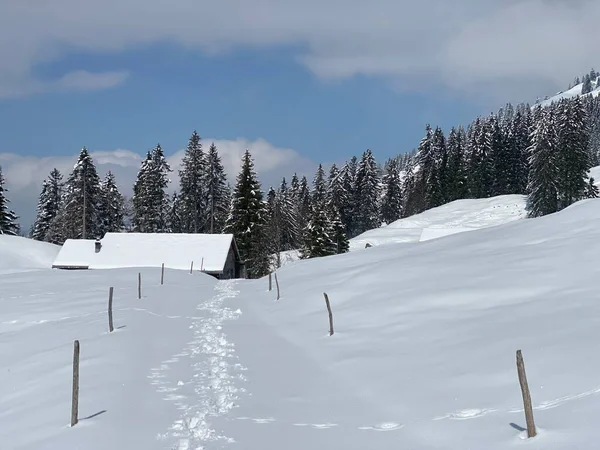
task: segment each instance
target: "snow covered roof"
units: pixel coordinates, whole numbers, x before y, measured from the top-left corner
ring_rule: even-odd
[[[230,247],[235,244],[232,234],[135,233],[107,233],[101,241],[100,251],[96,252],[94,240],[76,240],[70,239],[66,241],[53,264],[54,268],[78,268],[101,269],[133,267],[159,267],[164,263],[166,268],[189,270],[193,260],[195,270],[202,270],[213,273],[219,273],[223,271]]]

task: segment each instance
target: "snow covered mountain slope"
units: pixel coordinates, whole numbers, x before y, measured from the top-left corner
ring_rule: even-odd
[[[401,219],[386,226],[368,231],[350,240],[350,250],[364,249],[367,243],[373,246],[422,241],[466,231],[499,225],[524,218],[526,214],[525,209],[525,197],[520,195],[506,195],[483,199],[476,199],[458,200],[407,218]]]
[[[0,235],[0,274],[5,273],[12,273],[30,270],[45,269],[50,269],[55,258],[60,250],[60,246],[21,237],[4,235]]]
[[[246,370],[248,395],[242,395],[239,408],[213,423],[237,442],[230,448],[304,450],[308,448],[383,449],[399,448],[460,450],[467,449],[503,450],[513,448],[544,449],[595,448],[600,436],[595,420],[600,412],[600,363],[594,355],[600,336],[600,306],[597,283],[600,270],[594,262],[600,250],[600,200],[585,200],[549,217],[520,221],[416,244],[377,247],[364,251],[307,261],[280,269],[281,299],[277,302],[265,279],[240,284],[241,294],[225,304],[243,310],[240,319],[225,326],[226,335],[236,343],[236,352]],[[525,422],[515,363],[515,350],[523,350],[539,435],[531,440],[523,441]],[[333,311],[335,334],[328,337],[329,324],[322,292],[328,293]]]
[[[582,91],[583,83],[581,83],[565,91],[559,93],[549,98],[538,103],[540,105],[543,107],[547,106],[554,102],[561,101],[559,100],[571,98],[581,95]],[[598,86],[591,92],[582,96],[590,96],[590,95],[595,97],[600,95],[600,86]],[[534,107],[538,105],[536,104]]]

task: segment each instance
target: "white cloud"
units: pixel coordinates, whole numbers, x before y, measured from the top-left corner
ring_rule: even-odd
[[[206,148],[214,141],[222,158],[229,180],[233,185],[241,164],[241,158],[247,147],[252,154],[258,176],[265,190],[271,185],[277,186],[283,176],[290,177],[295,171],[300,175],[312,175],[316,168],[316,164],[298,154],[295,150],[277,147],[262,138],[252,141],[242,138],[231,140],[203,140],[203,144]],[[0,153],[0,166],[7,182],[8,194],[12,207],[21,218],[22,225],[28,227],[34,219],[36,205],[42,182],[55,167],[62,173],[65,180],[72,170],[77,158],[77,154],[66,156],[52,156],[48,157],[22,156],[10,153]],[[121,149],[110,151],[96,151],[89,149],[96,164],[100,176],[103,177],[109,169],[114,173],[122,193],[131,195],[134,182],[144,155],[129,150]],[[177,172],[184,150],[180,150],[170,154],[165,150],[173,171],[169,193],[179,189]]]
[[[274,46],[292,44],[301,50],[297,53],[298,61],[322,78],[341,78],[361,74],[388,78],[398,85],[411,86],[415,79],[430,90],[444,86],[463,92],[517,93],[530,96],[564,84],[596,63],[593,49],[597,19],[600,15],[600,2],[592,0],[463,0],[456,2],[445,0],[302,0],[241,0],[154,2],[138,0],[31,0],[27,1],[1,0],[2,22],[0,29],[0,97],[36,91],[43,87],[66,83],[66,87],[92,88],[109,87],[125,80],[126,72],[99,74],[74,73],[53,82],[41,82],[33,76],[35,64],[55,60],[70,50],[89,52],[117,52],[159,42],[172,42],[209,53],[217,53],[240,47]],[[525,85],[529,90],[533,79],[538,83],[538,92],[523,91]]]

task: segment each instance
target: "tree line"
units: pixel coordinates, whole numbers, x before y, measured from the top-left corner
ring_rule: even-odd
[[[559,100],[546,107],[508,104],[496,113],[479,117],[466,127],[453,127],[446,135],[440,127],[425,126],[425,135],[416,149],[389,159],[381,166],[369,149],[339,166],[332,164],[328,171],[320,163],[312,181],[293,173],[289,181],[284,177],[279,185],[263,191],[249,150],[244,153],[234,187],[230,186],[215,143],[205,150],[196,131],[190,137],[179,172],[179,190],[169,195],[169,175],[172,171],[159,144],[147,153],[138,173],[131,198],[125,198],[120,192],[111,171],[101,181],[89,152],[84,146],[66,182],[55,168],[43,183],[34,224],[29,234],[34,239],[60,244],[70,238],[100,238],[107,232],[234,233],[243,260],[247,261],[249,276],[263,276],[274,266],[280,266],[280,252],[299,249],[301,257],[310,258],[348,252],[349,239],[368,230],[455,200],[511,194],[526,194],[528,217],[537,217],[558,211],[583,198],[598,197],[598,191],[588,174],[591,167],[600,164],[600,97],[588,96]],[[8,206],[0,168],[0,233],[19,234],[17,218]],[[594,73],[593,85],[598,86],[599,76]]]

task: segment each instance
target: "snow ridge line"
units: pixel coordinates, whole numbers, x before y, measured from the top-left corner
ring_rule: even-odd
[[[241,310],[233,311],[223,306],[225,299],[236,297],[240,291],[234,290],[235,280],[220,281],[216,286],[216,294],[209,300],[200,304],[196,309],[204,315],[193,322],[191,327],[194,331],[194,338],[186,346],[184,350],[165,361],[157,368],[153,369],[150,376],[152,384],[158,385],[157,391],[167,394],[165,399],[174,403],[178,409],[182,411],[180,418],[174,422],[166,433],[157,435],[159,439],[169,441],[172,450],[195,450],[204,449],[204,443],[217,441],[233,442],[233,440],[221,434],[211,427],[210,418],[223,415],[236,406],[237,394],[246,391],[236,386],[237,382],[246,380],[242,373],[246,369],[240,364],[235,362],[238,358],[234,353],[234,345],[228,342],[221,326],[225,321],[238,319]],[[187,359],[194,372],[191,379],[186,381],[167,381],[168,376],[166,372],[170,370],[169,364],[176,362],[183,357]],[[193,395],[183,395],[183,388],[186,385],[193,387]]]

